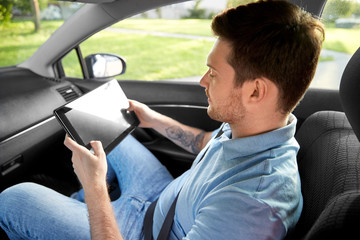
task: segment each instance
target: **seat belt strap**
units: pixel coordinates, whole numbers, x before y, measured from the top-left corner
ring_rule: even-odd
[[[170,208],[162,226],[157,239],[160,240],[167,240],[169,237],[172,226],[174,219],[176,205],[178,197],[181,191],[182,190],[180,190],[173,202]]]
[[[147,240],[153,240],[152,228],[153,226],[153,218],[154,212],[158,199],[155,200],[155,201],[151,203],[146,212],[144,219],[143,227],[144,239]]]
[[[157,240],[167,240],[169,237],[171,229],[174,219],[176,204],[179,195],[181,191],[181,188],[180,190],[173,202],[166,216],[163,224],[160,230]],[[154,212],[158,199],[151,203],[151,204],[147,210],[145,215],[143,229],[144,235],[144,239],[147,240],[153,240],[153,235],[152,231],[153,223],[153,218]],[[222,135],[223,134],[223,130],[224,123],[215,137],[216,138]],[[197,164],[203,159],[206,154],[208,150],[208,147],[199,161]]]

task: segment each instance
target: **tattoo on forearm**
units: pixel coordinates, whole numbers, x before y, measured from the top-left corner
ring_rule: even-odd
[[[198,153],[201,149],[205,133],[206,132],[202,131],[196,136],[191,132],[189,131],[185,131],[181,128],[177,126],[172,126],[166,129],[167,136],[171,139],[178,141],[186,148],[190,148],[193,153]]]
[[[192,145],[192,149],[193,153],[199,153],[203,146],[203,142],[205,135],[205,131],[201,131],[195,138],[194,140],[194,144]]]

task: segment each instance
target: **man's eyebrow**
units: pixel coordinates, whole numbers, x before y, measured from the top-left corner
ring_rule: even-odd
[[[213,70],[217,71],[215,67],[211,64],[207,62],[206,65],[210,68],[215,69]]]
[[[211,54],[209,54],[206,60],[206,66],[207,66],[212,69],[216,71],[217,72],[218,72],[217,68],[213,65],[211,57]]]

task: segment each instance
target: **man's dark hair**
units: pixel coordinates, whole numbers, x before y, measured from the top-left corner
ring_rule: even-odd
[[[234,68],[236,76],[235,82],[236,86],[241,86],[246,81],[253,80],[260,77],[266,77],[277,85],[280,94],[279,105],[280,109],[285,113],[291,112],[303,96],[306,90],[309,86],[315,73],[322,45],[325,35],[323,26],[321,22],[297,6],[285,1],[277,0],[272,1],[268,0],[264,0],[245,5],[241,5],[235,8],[228,9],[214,18],[212,22],[212,29],[215,35],[231,44],[232,52],[228,59],[229,64]]]

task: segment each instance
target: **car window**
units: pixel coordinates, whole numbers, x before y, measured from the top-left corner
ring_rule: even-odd
[[[342,73],[347,63],[356,50],[360,47],[360,1],[356,0],[328,0],[325,6],[322,16],[322,20],[325,26],[325,39],[318,68],[311,86],[315,88],[338,89],[340,82]]]
[[[218,1],[203,0],[192,2],[180,3],[146,12],[113,25],[90,38],[80,46],[84,56],[90,54],[102,52],[118,54],[127,60],[127,72],[123,75],[116,78],[120,79],[145,80],[182,79],[193,81],[199,81],[200,77],[206,70],[205,61],[214,41],[210,28],[211,19],[214,15],[229,6],[251,2],[251,0],[230,0]],[[360,40],[360,0],[328,0],[322,15],[322,20],[325,26],[326,36],[317,70],[311,86],[315,88],[338,89],[342,73],[349,59],[359,46]],[[73,72],[73,76],[81,76],[81,74]]]
[[[15,65],[21,63],[31,56],[39,47],[44,42],[50,37],[53,32],[63,24],[64,20],[68,18],[78,10],[83,4],[65,2],[51,1],[46,0],[32,1],[0,1],[0,67]],[[30,3],[38,2],[38,11],[33,11]]]
[[[183,79],[191,81],[199,81],[201,76],[206,70],[206,58],[213,45],[215,39],[212,35],[210,27],[212,17],[217,13],[225,9],[228,1],[224,0],[218,1],[206,0],[181,3],[167,6],[149,11],[138,15],[115,24],[91,37],[81,44],[80,48],[84,57],[95,53],[109,53],[118,55],[125,58],[127,66],[125,74],[115,78],[119,79],[140,80],[156,80]],[[64,66],[65,72],[71,72],[72,63]],[[70,77],[81,75],[72,71],[72,75],[66,75]],[[74,57],[72,61],[77,61]],[[68,65],[69,70],[66,69]]]
[[[117,77],[119,79],[144,80],[183,79],[196,82],[206,70],[205,61],[214,41],[210,28],[211,18],[226,7],[251,2],[251,0],[198,0],[168,6],[149,11],[120,22],[98,33],[80,45],[83,56],[96,53],[112,53],[124,57],[127,62],[127,69],[125,74]],[[81,4],[58,1],[52,2],[45,0],[39,0],[39,10],[40,26],[37,30],[32,15],[30,1],[5,1],[0,4],[2,10],[0,14],[0,66],[8,66],[18,64],[30,57],[43,42],[69,17],[83,5]],[[326,31],[326,37],[317,70],[311,87],[333,89],[338,89],[342,73],[349,59],[359,46],[360,38],[360,0],[328,0],[322,16]],[[75,51],[71,51],[62,61],[66,77],[84,78]]]
[[[74,49],[68,53],[62,60],[62,63],[65,75],[69,77],[76,78],[83,78],[83,75],[79,59],[77,53],[75,49]]]

